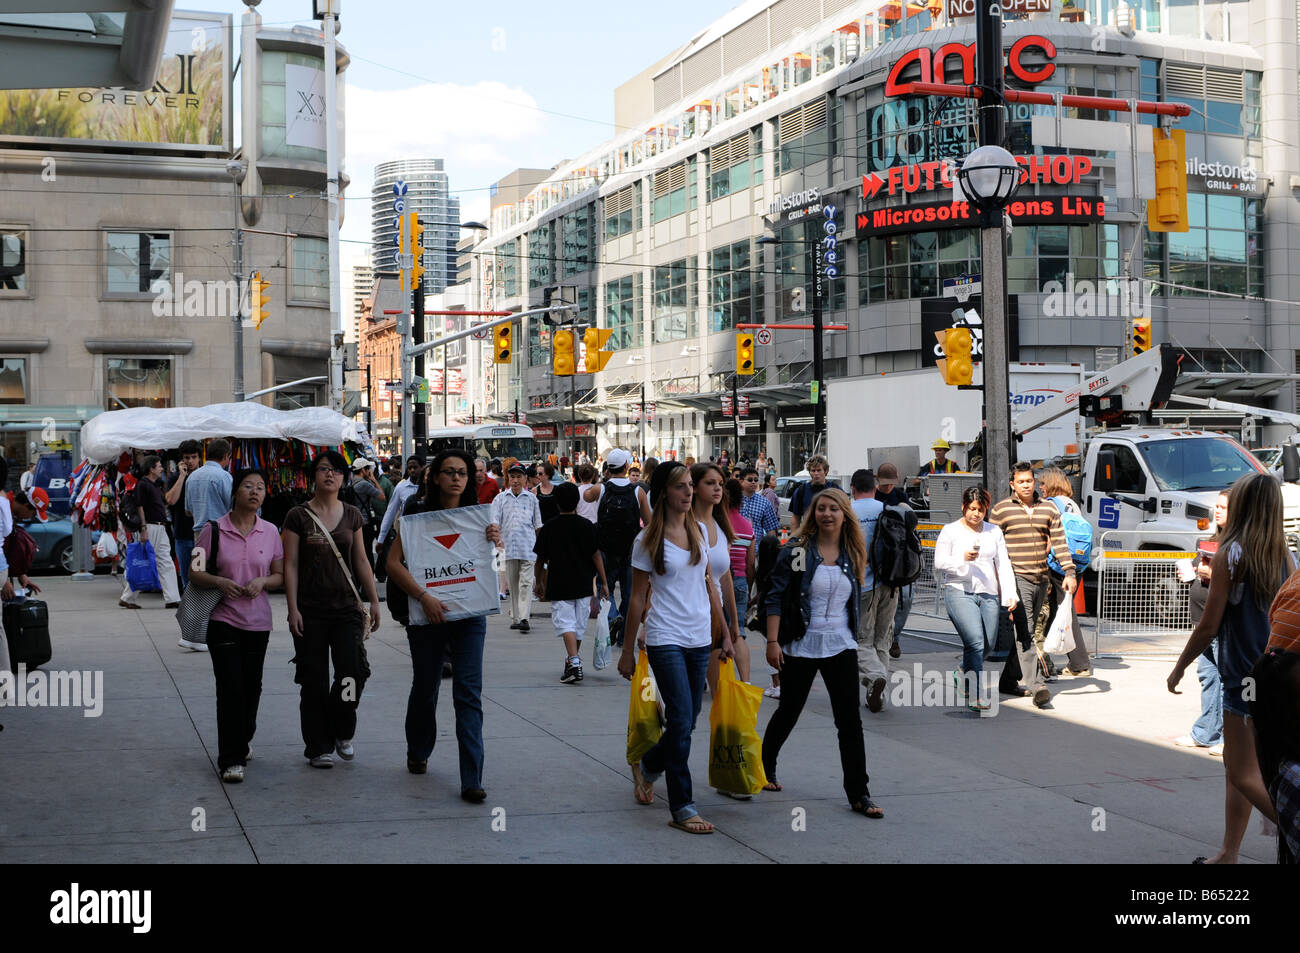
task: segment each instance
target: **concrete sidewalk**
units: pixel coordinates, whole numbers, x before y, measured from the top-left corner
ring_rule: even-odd
[[[1097,661],[1093,678],[1055,682],[1051,710],[1036,711],[1026,698],[1003,703],[996,717],[980,719],[965,710],[924,704],[918,681],[912,705],[864,715],[872,796],[885,809],[885,820],[869,820],[846,809],[828,699],[819,681],[779,763],[784,791],[741,803],[720,796],[707,786],[708,700],[696,730],[692,758],[697,803],[719,832],[698,838],[670,829],[663,782],[652,807],[636,805],[625,755],[628,684],[612,668],[595,672],[585,645],[586,679],[576,687],[559,683],[563,653],[541,604],[527,636],[509,630],[506,616],[490,618],[485,665],[486,804],[474,806],[460,800],[449,680],[440,699],[439,743],[425,777],[406,773],[403,720],[411,673],[404,632],[388,618],[367,645],[373,674],[361,701],[355,762],[313,771],[303,757],[283,597],[272,596],[276,624],[267,657],[254,758],[241,785],[222,785],[217,775],[214,683],[209,657],[177,648],[177,625],[157,595],[145,596],[141,612],[118,609],[119,585],[105,576],[83,583],[43,578],[55,652],[49,670],[103,672],[103,715],[87,719],[80,708],[0,708],[0,862],[75,862],[640,861],[1187,863],[1218,848],[1223,814],[1223,771],[1220,759],[1174,747],[1168,739],[1186,732],[1199,709],[1195,672],[1189,670],[1181,697],[1165,692],[1166,662]],[[958,667],[959,652],[930,640],[954,638],[947,624],[914,615],[902,656],[894,665],[907,681]],[[1243,855],[1271,863],[1275,848],[1254,817]],[[760,640],[751,636],[755,682],[764,681]],[[777,704],[764,699],[760,732]]]

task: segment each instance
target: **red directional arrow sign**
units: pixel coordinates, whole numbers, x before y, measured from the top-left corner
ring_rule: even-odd
[[[875,173],[868,175],[864,175],[862,181],[862,197],[869,200],[873,198],[885,184],[885,180]]]

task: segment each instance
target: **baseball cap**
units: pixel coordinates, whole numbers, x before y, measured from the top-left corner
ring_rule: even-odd
[[[48,522],[48,510],[50,503],[48,492],[44,488],[34,487],[26,491],[27,502],[35,511],[36,518],[42,522]],[[10,493],[10,498],[12,501],[14,494]]]
[[[876,471],[876,477],[878,482],[882,482],[897,483],[899,479],[897,467],[892,463],[883,463]]]
[[[508,473],[511,474],[518,473],[526,476],[528,472],[527,468],[521,463],[516,462],[509,468]]]
[[[351,469],[355,472],[361,472],[374,466],[373,462],[364,457],[358,457],[353,463]]]
[[[631,462],[631,457],[629,451],[617,448],[610,451],[606,461],[610,469],[617,470],[624,468]]]

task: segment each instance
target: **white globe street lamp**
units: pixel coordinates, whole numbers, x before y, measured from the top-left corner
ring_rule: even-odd
[[[1018,186],[1021,170],[1013,155],[1002,147],[994,145],[982,145],[968,155],[957,172],[958,183],[965,198],[981,211],[999,210],[1005,206]]]

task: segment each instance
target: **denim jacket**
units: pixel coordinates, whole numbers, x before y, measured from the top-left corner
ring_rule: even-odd
[[[780,615],[782,599],[794,571],[792,567],[795,553],[803,544],[800,538],[794,537],[782,548],[773,569],[769,587],[762,609],[765,616]],[[811,616],[811,584],[817,569],[823,562],[819,548],[815,543],[807,546],[808,556],[802,575],[800,604],[805,631],[809,625]],[[841,549],[837,561],[842,573],[853,583],[848,603],[850,631],[856,635],[859,623],[859,604],[861,596],[861,584],[853,570],[851,558]]]

